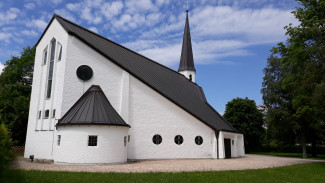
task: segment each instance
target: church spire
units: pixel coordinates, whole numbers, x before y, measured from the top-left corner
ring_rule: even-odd
[[[194,82],[195,82],[195,71],[193,55],[191,41],[190,29],[189,25],[188,12],[188,1],[187,3],[186,18],[184,31],[182,48],[180,62],[178,71],[186,77]]]

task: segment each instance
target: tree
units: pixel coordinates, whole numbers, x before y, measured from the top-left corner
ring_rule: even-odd
[[[0,77],[0,110],[1,108],[0,114],[2,117],[2,122],[7,126],[9,131],[11,132],[13,141],[18,145],[24,145],[26,134],[27,125],[28,119],[29,106],[33,73],[35,52],[35,48],[26,47],[20,57],[13,57],[5,63],[5,67]]]
[[[257,109],[255,101],[251,100],[246,97],[245,99],[240,98],[236,98],[226,104],[226,108],[224,118],[229,122],[238,130],[244,134],[244,138],[245,148],[246,152],[257,151],[260,146],[262,142],[264,134],[263,121],[263,113]]]
[[[269,111],[267,117],[269,123],[276,127],[278,132],[289,129],[282,129],[282,125],[286,126],[293,131],[297,140],[302,144],[303,157],[306,157],[306,141],[312,141],[313,147],[313,155],[316,156],[316,141],[322,132],[322,124],[325,118],[325,44],[325,1],[313,0],[298,0],[302,7],[298,8],[293,12],[296,18],[299,20],[300,24],[296,27],[291,24],[285,27],[288,38],[286,44],[280,42],[278,46],[272,49],[272,53],[268,60],[268,66],[264,70],[265,75],[262,90],[264,102]],[[273,117],[278,115],[278,119]],[[282,124],[277,127],[276,124]]]
[[[11,148],[11,143],[9,133],[6,128],[4,124],[1,123],[1,120],[0,123],[0,178],[2,175],[3,169],[5,168],[7,164],[10,160],[12,155]]]

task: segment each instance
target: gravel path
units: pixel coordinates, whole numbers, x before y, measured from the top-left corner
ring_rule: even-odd
[[[63,164],[32,162],[27,160],[22,157],[16,157],[12,163],[11,168],[14,169],[36,170],[55,171],[87,172],[158,172],[177,172],[200,171],[213,171],[232,170],[255,169],[269,168],[297,164],[316,162],[325,162],[325,161],[321,160],[315,160],[291,158],[277,157],[273,156],[257,155],[247,155],[243,158],[223,159],[218,160],[214,159],[195,159],[173,160],[146,160],[122,164],[101,164],[85,165]]]

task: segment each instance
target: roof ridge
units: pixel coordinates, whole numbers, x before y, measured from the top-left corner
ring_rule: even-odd
[[[150,61],[163,67],[171,71],[180,75],[183,75],[178,72],[164,65],[160,64],[160,63],[153,60],[143,55],[128,48],[109,39],[105,37],[100,35],[100,34],[94,32],[79,25],[67,19],[66,19],[59,15],[55,14],[52,16],[55,16],[64,20],[65,21],[66,21],[84,30],[89,32],[106,40],[109,41],[114,44],[125,49],[134,53],[149,60]],[[191,83],[198,85],[196,83],[190,82]]]

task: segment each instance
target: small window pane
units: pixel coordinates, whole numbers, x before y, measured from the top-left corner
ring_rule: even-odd
[[[88,142],[88,146],[97,146],[97,136],[89,136]]]
[[[177,145],[181,145],[183,142],[183,137],[181,135],[177,135],[177,137],[176,135],[174,140]]]
[[[159,135],[157,134],[153,136],[153,143],[157,145],[161,143],[162,141],[162,137]]]
[[[44,51],[43,60],[43,64],[46,65],[47,57],[47,50]]]
[[[62,55],[62,46],[60,44],[59,52],[58,61],[61,61]]]
[[[198,145],[201,145],[203,142],[203,138],[201,136],[197,136],[195,139],[195,143]]]
[[[127,144],[127,136],[124,136],[124,146],[128,145]]]
[[[51,96],[52,80],[48,80],[48,84],[47,93],[47,98],[50,98]]]
[[[48,78],[49,80],[53,78],[53,74],[54,64],[53,60],[52,62],[51,60],[49,70],[49,74]]]
[[[55,53],[56,40],[54,39],[51,44],[51,56],[50,59],[51,57],[50,61],[54,61]]]
[[[45,113],[44,118],[48,118],[49,116],[49,110],[46,110]]]
[[[54,109],[53,108],[52,114],[52,118],[55,118],[55,114],[56,110]]]
[[[58,135],[57,141],[57,145],[60,146],[61,140],[61,135]]]
[[[38,114],[38,119],[42,118],[41,117],[41,111],[39,111]]]

